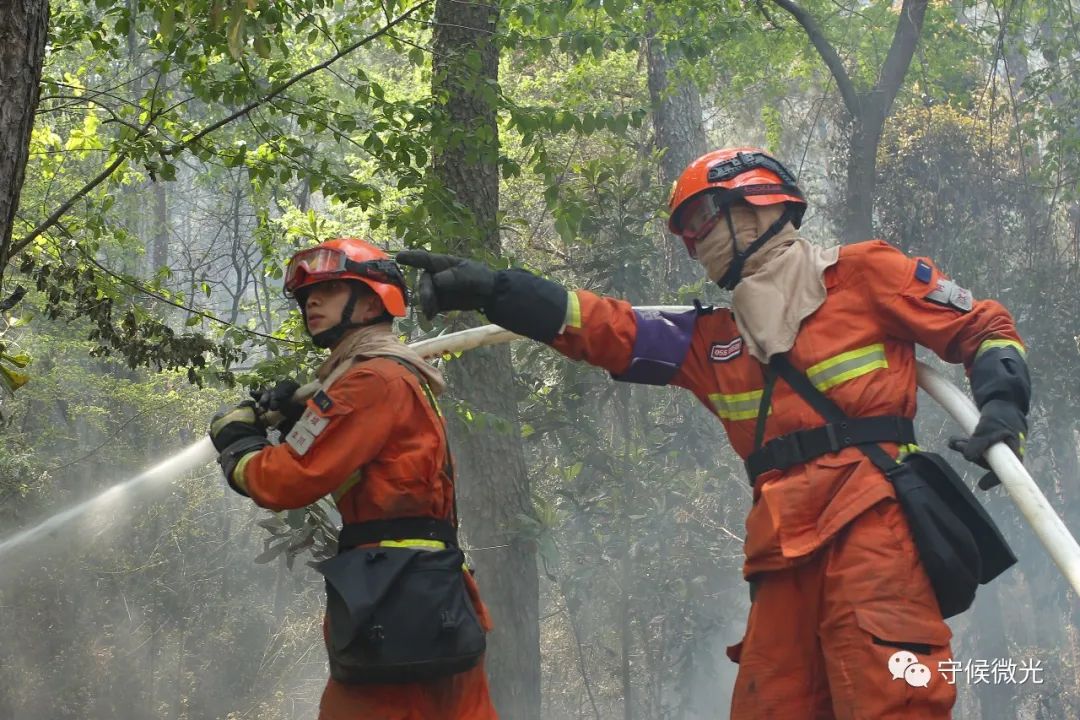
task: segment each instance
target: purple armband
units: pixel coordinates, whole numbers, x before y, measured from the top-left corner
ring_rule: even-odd
[[[667,385],[679,369],[690,347],[697,315],[695,310],[677,313],[660,311],[640,311],[635,309],[637,333],[628,369],[620,375],[611,375],[617,381],[654,385]]]

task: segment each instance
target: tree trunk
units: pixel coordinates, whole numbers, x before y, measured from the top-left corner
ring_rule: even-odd
[[[853,120],[847,163],[847,178],[845,214],[843,228],[843,241],[848,244],[873,238],[873,212],[876,189],[876,152],[882,133],[885,119],[877,98],[863,94],[860,98],[861,111]]]
[[[923,26],[928,0],[904,0],[899,12],[894,36],[875,83],[871,88],[859,87],[855,79],[850,76],[840,55],[827,39],[825,33],[812,14],[793,0],[773,0],[776,4],[792,15],[802,27],[834,78],[846,108],[852,120],[852,134],[848,157],[846,209],[842,234],[844,242],[855,242],[873,238],[873,210],[876,179],[876,153],[885,121],[890,114],[893,102],[904,80]]]
[[[503,346],[470,352],[450,364],[451,391],[474,412],[487,413],[508,422],[509,432],[501,432],[488,425],[478,432],[453,422],[451,439],[458,458],[458,494],[465,532],[472,547],[481,548],[471,558],[496,627],[490,636],[486,664],[495,704],[501,717],[528,720],[540,719],[539,589],[535,544],[514,531],[519,515],[533,516],[529,481],[521,444],[509,348]],[[441,118],[437,117],[433,165],[435,177],[471,214],[462,225],[474,229],[472,241],[449,249],[466,254],[501,254],[496,215],[499,201],[498,134],[493,86],[498,80],[498,48],[494,34],[499,14],[497,3],[438,0],[435,7],[432,95],[445,98]]]
[[[48,0],[14,0],[0,3],[0,292],[3,287],[3,275],[8,263],[15,216],[24,179],[31,133],[39,97],[39,88],[48,23]]]
[[[169,217],[167,199],[167,192],[164,182],[155,182],[153,188],[155,203],[155,222],[151,258],[151,275],[168,264]]]
[[[239,319],[240,308],[247,285],[246,263],[244,257],[245,251],[241,231],[241,219],[240,215],[243,190],[237,185],[234,190],[231,206],[231,232],[232,250],[230,262],[234,271],[234,285],[231,295],[231,304],[228,323],[236,325]]]
[[[981,591],[979,601],[975,603],[972,629],[978,640],[971,645],[978,648],[976,655],[991,662],[997,659],[1006,659],[1010,657],[1010,646],[1006,635],[1008,619],[1004,613],[1001,604],[1002,588],[990,586]],[[987,687],[978,689],[979,702],[984,719],[992,717],[996,720],[1007,720],[1016,717],[1015,711],[1011,711],[1016,705],[1014,695],[1015,687],[1005,682],[990,682]]]
[[[700,95],[694,82],[680,81],[672,82],[672,71],[682,57],[677,51],[668,51],[654,29],[648,39],[648,86],[651,104],[655,147],[664,153],[660,161],[660,181],[663,188],[671,188],[685,168],[695,159],[705,153],[707,141],[702,123]],[[667,255],[671,269],[669,286],[677,287],[680,282],[699,275],[700,270],[688,255],[680,239],[665,232],[669,241]],[[655,27],[654,15],[651,8],[648,12],[648,22]]]

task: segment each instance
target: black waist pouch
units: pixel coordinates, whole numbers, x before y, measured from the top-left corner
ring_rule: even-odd
[[[988,583],[1016,562],[1016,558],[997,526],[964,482],[941,455],[928,452],[913,452],[885,473],[894,485],[897,498],[904,512],[922,563],[932,585],[943,617],[948,618],[965,611],[973,602],[978,585]]]
[[[462,672],[476,665],[486,648],[486,638],[465,585],[463,552],[455,546],[440,550],[382,546],[351,549],[315,566],[326,580],[330,675],[339,682],[350,684],[389,684],[425,681]]]
[[[897,462],[876,442],[854,444],[893,484],[897,499],[903,510],[921,561],[932,585],[943,617],[948,618],[963,612],[972,604],[978,585],[988,583],[1016,562],[1016,558],[994,522],[964,482],[941,455],[928,452],[912,452]],[[805,374],[794,368],[783,354],[771,356],[769,366],[770,374],[758,416],[758,428],[755,451],[761,447],[768,397],[771,391],[772,371],[780,376],[819,414],[828,422],[842,430],[862,420],[848,417],[838,405],[814,386]]]

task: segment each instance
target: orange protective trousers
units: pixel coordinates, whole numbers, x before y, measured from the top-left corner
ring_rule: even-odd
[[[729,657],[739,663],[730,720],[934,720],[950,718],[957,691],[939,665],[951,660],[950,630],[941,618],[930,583],[919,561],[902,510],[892,498],[871,507],[804,563],[787,569],[762,573],[752,578],[753,600],[743,642],[728,649]]]

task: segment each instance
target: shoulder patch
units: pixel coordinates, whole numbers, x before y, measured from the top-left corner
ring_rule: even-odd
[[[935,288],[923,298],[937,304],[954,308],[966,313],[973,309],[973,297],[970,291],[961,287],[951,280],[940,278],[937,283]]]
[[[926,262],[918,259],[916,267],[915,274],[916,279],[925,284],[929,283],[932,279],[933,271],[932,267]]]
[[[318,416],[314,410],[309,407],[304,412],[300,419],[286,437],[286,442],[298,455],[303,456],[311,446],[316,438],[326,429],[330,422],[330,418]]]
[[[312,398],[313,401],[318,408],[324,412],[328,411],[333,406],[333,402],[324,390],[319,390]]]
[[[743,347],[743,338],[740,336],[726,343],[716,342],[711,345],[709,355],[710,362],[726,362],[734,359],[742,353]]]

